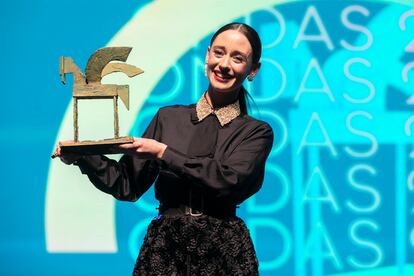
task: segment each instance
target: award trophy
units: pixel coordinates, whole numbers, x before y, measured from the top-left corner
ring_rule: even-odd
[[[128,47],[106,47],[98,50],[90,57],[87,63],[84,76],[79,68],[70,57],[60,57],[60,74],[62,79],[62,83],[65,84],[65,75],[72,72],[74,81],[72,94],[73,98],[73,112],[74,140],[69,142],[60,142],[61,155],[82,155],[101,154],[118,153],[116,145],[127,143],[133,143],[134,139],[130,136],[124,137],[119,136],[118,99],[119,96],[129,111],[129,85],[101,84],[101,80],[104,76],[114,72],[124,72],[129,78],[143,73],[143,70],[132,65],[121,63],[109,63],[112,61],[120,61],[125,62],[132,48]],[[114,117],[114,138],[91,141],[93,140],[78,141],[78,99],[113,99]]]

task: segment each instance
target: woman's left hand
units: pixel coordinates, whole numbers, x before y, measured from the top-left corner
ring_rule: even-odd
[[[164,152],[167,147],[168,146],[153,139],[143,138],[138,138],[134,137],[134,142],[125,144],[119,145],[119,147],[123,153],[136,156],[140,158],[147,159],[161,159]]]

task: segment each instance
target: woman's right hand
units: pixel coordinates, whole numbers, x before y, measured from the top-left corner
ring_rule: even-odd
[[[54,154],[53,152],[52,158],[59,157],[62,162],[68,165],[72,164],[76,161],[80,159],[83,156],[77,155],[67,155],[63,156],[61,155],[60,140],[55,147]]]

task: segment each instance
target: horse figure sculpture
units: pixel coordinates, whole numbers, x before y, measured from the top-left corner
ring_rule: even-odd
[[[114,60],[125,62],[132,48],[128,47],[107,47],[98,50],[90,57],[87,63],[84,76],[79,68],[70,57],[61,57],[60,62],[60,74],[62,79],[62,83],[65,84],[65,75],[69,73],[73,73],[74,82],[73,89],[73,104],[74,142],[78,142],[78,99],[99,99],[112,98],[114,106],[114,134],[115,138],[119,138],[118,100],[118,95],[129,111],[129,85],[101,84],[101,80],[104,76],[114,72],[124,72],[129,78],[145,72],[143,70],[132,65],[121,63],[109,63]]]

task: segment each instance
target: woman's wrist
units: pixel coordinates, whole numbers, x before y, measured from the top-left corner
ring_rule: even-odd
[[[156,157],[159,159],[161,159],[167,147],[167,145],[162,143],[160,143],[160,150],[158,152]]]

